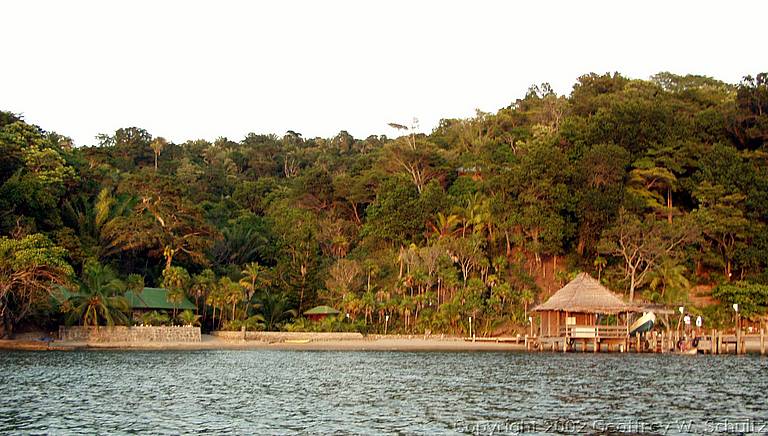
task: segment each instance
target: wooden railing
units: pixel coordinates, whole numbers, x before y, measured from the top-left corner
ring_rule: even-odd
[[[575,338],[596,338],[600,339],[623,338],[627,337],[627,326],[612,326],[600,325],[596,326],[576,325],[568,325],[560,328],[560,336],[565,336]]]

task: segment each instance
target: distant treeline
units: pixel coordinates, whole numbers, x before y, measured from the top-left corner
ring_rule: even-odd
[[[20,324],[130,322],[122,293],[147,285],[169,288],[174,299],[186,296],[198,305],[204,328],[347,329],[383,331],[386,318],[389,331],[465,333],[470,315],[481,335],[528,323],[528,309],[579,271],[587,271],[627,298],[678,305],[694,300],[721,302],[704,310],[714,324],[729,319],[723,305],[738,302],[746,316],[762,317],[768,304],[768,73],[747,76],[737,86],[702,76],[661,73],[648,80],[633,80],[614,74],[580,76],[568,97],[555,94],[547,83],[531,87],[525,96],[495,113],[479,112],[471,119],[443,119],[430,135],[418,133],[410,120],[382,120],[382,127],[393,134],[356,139],[343,130],[333,138],[309,138],[293,130],[281,136],[250,133],[244,139],[192,140],[177,145],[136,126],[99,136],[96,146],[76,147],[68,137],[46,131],[11,112],[0,112],[0,307],[6,334]],[[300,314],[321,303],[342,310],[342,316],[319,323],[307,322]],[[76,297],[56,298],[61,286]],[[179,322],[156,313],[157,322]],[[186,313],[184,322],[199,322]]]

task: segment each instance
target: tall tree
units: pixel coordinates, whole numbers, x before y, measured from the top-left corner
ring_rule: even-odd
[[[625,278],[629,285],[628,290],[630,302],[634,300],[635,292],[637,288],[644,284],[649,273],[660,264],[663,259],[677,256],[685,244],[695,241],[699,234],[698,226],[691,220],[679,220],[672,224],[658,221],[652,217],[640,218],[622,209],[614,226],[605,232],[599,248],[602,253],[616,256],[622,258]]]
[[[158,137],[153,139],[150,146],[153,151],[154,155],[154,168],[157,172],[158,164],[158,158],[163,150],[167,145],[167,141],[162,137]]]
[[[43,234],[34,234],[18,239],[11,239],[4,236],[0,237],[0,317],[3,323],[3,338],[12,335],[15,327],[38,307],[45,307],[53,293],[61,286],[70,285],[73,270],[66,260],[67,252],[63,249],[55,245]]]

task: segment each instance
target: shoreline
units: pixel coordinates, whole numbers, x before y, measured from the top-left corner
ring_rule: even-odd
[[[121,342],[47,341],[22,339],[0,340],[0,351],[76,351],[80,350],[171,351],[240,350],[332,351],[389,351],[412,352],[525,352],[536,353],[548,351],[527,350],[524,343],[504,342],[497,342],[489,338],[478,338],[474,342],[458,337],[430,337],[394,335],[390,336],[374,336],[346,339],[339,339],[331,336],[327,339],[313,332],[302,339],[300,334],[291,339],[269,340],[258,340],[226,339],[212,335],[202,335],[201,342]],[[746,350],[748,354],[759,354],[759,344],[747,341]]]
[[[88,342],[54,341],[47,343],[43,341],[15,340],[0,340],[0,350],[70,351],[81,350],[133,350],[156,351],[174,350],[187,351],[214,350],[250,350],[331,351],[436,351],[441,352],[485,351],[498,352],[525,351],[525,344],[519,343],[476,341],[466,341],[462,338],[426,338],[384,337],[338,340],[308,339],[307,342],[299,341],[279,341],[271,342],[256,340],[227,340],[204,334],[201,342]]]

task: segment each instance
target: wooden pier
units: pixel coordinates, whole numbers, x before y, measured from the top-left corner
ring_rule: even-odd
[[[560,336],[532,337],[525,336],[526,349],[532,351],[573,352],[625,352],[648,353],[688,353],[716,355],[757,353],[766,355],[766,332],[762,328],[759,333],[723,332],[712,330],[707,334],[686,338],[682,332],[673,330],[657,331],[631,336],[627,336],[625,328],[618,326],[570,326],[563,328]],[[684,345],[683,350],[678,344]]]

